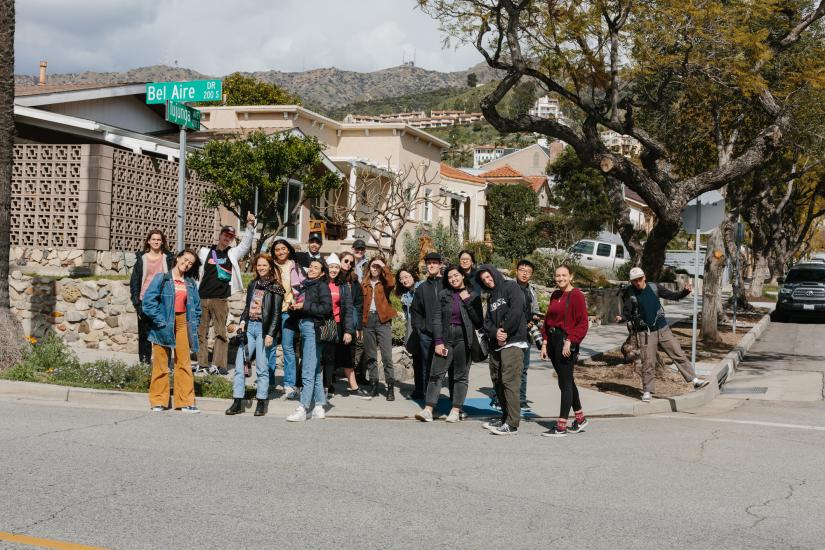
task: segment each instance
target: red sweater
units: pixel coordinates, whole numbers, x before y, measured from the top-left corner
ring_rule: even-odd
[[[554,328],[561,328],[566,332],[571,343],[580,344],[588,331],[588,319],[585,296],[579,289],[575,288],[570,293],[569,306],[566,305],[568,296],[560,290],[554,291],[550,299],[550,304],[542,328],[543,335],[546,342],[548,333]]]

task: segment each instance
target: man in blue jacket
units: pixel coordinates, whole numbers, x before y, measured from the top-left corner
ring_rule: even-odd
[[[500,421],[493,421],[482,425],[495,435],[517,435],[520,422],[520,404],[519,395],[524,353],[528,347],[527,324],[524,307],[525,301],[524,294],[516,281],[506,280],[496,268],[489,264],[482,264],[478,269],[476,276],[482,290],[488,293],[488,306],[483,328],[490,350],[488,359],[492,383],[501,406],[502,414]]]

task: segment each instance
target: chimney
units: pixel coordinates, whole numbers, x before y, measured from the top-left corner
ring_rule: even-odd
[[[39,79],[38,86],[45,86],[47,78],[46,74],[47,62],[46,60],[41,60],[39,66]]]

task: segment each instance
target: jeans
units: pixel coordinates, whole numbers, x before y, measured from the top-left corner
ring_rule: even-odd
[[[419,370],[415,373],[415,387],[417,392],[420,384],[422,394],[426,391],[427,383],[430,376],[430,370],[433,359],[434,347],[432,335],[419,330],[420,365]]]
[[[559,419],[567,419],[572,408],[574,412],[582,409],[580,398],[577,387],[574,380],[574,368],[578,357],[578,353],[572,353],[570,357],[563,357],[564,336],[560,331],[555,331],[550,335],[549,349],[549,353],[551,361],[557,376],[561,397]]]
[[[377,357],[380,349],[386,384],[394,384],[395,379],[392,355],[392,332],[391,321],[381,323],[377,313],[370,312],[367,324],[363,329],[364,339],[364,355],[370,383],[376,384],[379,380],[377,365]]]
[[[438,401],[444,378],[449,373],[451,388],[452,408],[462,409],[468,390],[468,379],[471,360],[469,347],[464,332],[464,327],[460,325],[449,325],[445,331],[444,344],[448,351],[447,356],[434,356],[426,393],[426,404],[435,407]]]
[[[296,385],[296,357],[294,345],[295,335],[298,330],[298,317],[290,312],[281,312],[281,343],[284,360],[283,369],[284,373],[283,378],[283,386],[285,389],[289,387],[293,389]],[[276,365],[276,346],[274,345],[270,348],[269,357],[269,363],[270,383],[274,383],[274,376]]]
[[[520,404],[527,404],[527,397],[526,393],[527,389],[527,375],[530,363],[531,348],[524,349],[523,365],[521,373],[520,396]]]
[[[261,321],[249,321],[246,327],[246,345],[247,353],[250,357],[254,353],[256,369],[256,398],[264,401],[268,396],[268,389],[270,380],[268,366],[268,353],[274,346],[266,349],[264,344],[265,336],[262,331],[263,327]],[[233,384],[233,398],[243,398],[245,395],[244,352],[243,348],[238,348],[236,356]]]
[[[323,344],[319,340],[314,319],[301,319],[298,324],[302,340],[302,377],[303,387],[300,397],[300,403],[306,410],[310,410],[314,401],[315,406],[322,406],[326,403],[322,377],[321,358],[323,351]]]

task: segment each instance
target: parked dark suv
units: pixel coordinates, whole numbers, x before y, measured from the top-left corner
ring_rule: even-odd
[[[825,317],[825,263],[803,263],[791,268],[784,279],[780,281],[782,285],[779,292],[774,318],[779,321],[786,321],[792,316],[805,314]]]

